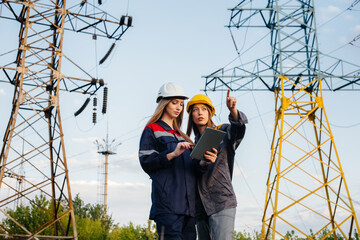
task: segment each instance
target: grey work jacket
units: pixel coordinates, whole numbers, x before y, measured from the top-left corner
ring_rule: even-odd
[[[233,117],[229,114],[229,120],[230,124],[224,124],[215,128],[228,132],[227,133],[224,139],[221,143],[218,149],[218,156],[215,163],[207,166],[197,173],[197,183],[196,206],[196,215],[198,219],[213,215],[214,214],[225,209],[237,207],[236,196],[232,184],[232,179],[234,164],[235,151],[244,137],[246,127],[245,125],[248,121],[246,115],[239,111],[239,117],[238,121],[234,121]],[[197,142],[201,135],[197,135],[195,138],[195,142]]]

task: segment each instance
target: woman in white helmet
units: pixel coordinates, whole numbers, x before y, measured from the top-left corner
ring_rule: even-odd
[[[195,95],[187,104],[187,111],[189,114],[189,120],[187,130],[187,136],[194,132],[195,136],[195,142],[197,142],[204,130],[208,127],[219,129],[227,132],[225,137],[218,149],[213,149],[213,152],[218,155],[216,159],[210,161],[211,164],[203,168],[202,171],[197,171],[196,212],[196,216],[198,236],[198,240],[230,240],[234,238],[234,225],[237,202],[232,184],[232,180],[235,151],[243,138],[245,133],[245,125],[248,121],[246,116],[236,108],[236,98],[230,96],[230,90],[228,90],[226,101],[227,106],[230,112],[229,117],[230,124],[223,124],[216,127],[211,118],[215,113],[215,109],[210,98],[202,94]]]
[[[189,137],[184,133],[180,129],[182,123],[184,107],[184,99],[188,99],[180,86],[175,83],[166,83],[160,88],[156,102],[158,105],[153,115],[147,124],[142,134],[140,142],[139,157],[142,168],[149,175],[152,180],[152,205],[149,218],[156,221],[157,231],[162,240],[175,239],[196,240],[195,217],[195,182],[196,184],[194,169],[199,163],[191,159],[189,149],[192,143]],[[215,160],[216,154],[209,154],[208,158]]]

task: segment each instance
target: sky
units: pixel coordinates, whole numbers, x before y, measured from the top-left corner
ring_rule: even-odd
[[[131,222],[141,225],[146,224],[150,207],[151,180],[139,165],[138,156],[139,139],[146,122],[155,110],[157,93],[161,85],[166,82],[178,82],[190,97],[201,92],[205,84],[205,80],[202,76],[209,74],[233,61],[237,56],[229,31],[224,27],[229,21],[230,13],[228,9],[236,5],[239,1],[204,1],[171,1],[159,0],[153,1],[133,0],[103,1],[103,8],[114,16],[129,15],[133,17],[133,26],[117,44],[109,59],[99,67],[96,63],[106,53],[112,42],[103,40],[94,41],[88,36],[65,32],[64,49],[65,54],[93,75],[104,79],[109,89],[107,114],[103,115],[98,110],[98,124],[91,124],[92,109],[90,105],[78,118],[73,115],[86,99],[85,95],[64,93],[60,97],[64,137],[70,177],[72,195],[78,194],[87,203],[96,203],[98,199],[99,164],[104,158],[97,153],[96,140],[102,141],[108,132],[109,139],[121,144],[116,149],[117,154],[109,157],[109,177],[108,200],[109,212],[116,223],[122,225]],[[237,107],[248,116],[249,121],[245,138],[237,150],[233,182],[238,201],[235,229],[249,231],[260,230],[264,204],[272,135],[274,122],[274,97],[272,92],[231,92],[237,99]],[[324,92],[325,109],[331,125],[341,162],[357,214],[360,219],[360,160],[359,156],[360,114],[357,105],[360,101],[359,92]],[[359,5],[353,11],[344,11],[354,2],[347,0],[316,1],[319,48],[323,52],[360,65],[360,41],[354,42],[354,45],[347,44],[360,34]],[[0,82],[0,137],[2,140],[9,118],[13,90],[12,85]],[[225,95],[221,92],[212,92],[208,94],[213,100],[216,109],[215,124],[227,122],[228,111],[225,104]],[[0,47],[0,54],[8,50],[3,43]],[[7,34],[1,34],[0,41],[7,41]],[[185,113],[183,131],[186,127],[187,117]],[[8,31],[12,31],[9,26],[0,25]],[[100,91],[97,98],[103,98]],[[16,44],[16,30],[15,39],[11,44]]]

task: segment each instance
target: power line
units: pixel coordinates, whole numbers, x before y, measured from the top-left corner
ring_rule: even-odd
[[[331,126],[339,128],[350,128],[355,127],[359,125],[360,125],[360,122],[356,123],[351,125],[343,126],[330,123]]]
[[[127,5],[126,16],[128,16],[129,7],[130,3],[130,0],[128,0],[127,3]]]
[[[356,6],[354,5],[358,5],[356,4],[360,3],[360,0],[355,0],[347,10],[354,10],[352,8]]]
[[[351,45],[355,47],[359,47],[353,44],[360,39],[360,35],[359,33],[356,37],[349,42],[341,46],[334,50],[329,53],[330,54],[334,52],[339,50],[340,49],[348,45]]]
[[[249,190],[252,196],[257,204],[259,208],[259,209],[263,210],[263,209],[259,203],[253,191],[252,190],[252,189],[248,183],[242,170],[238,162],[239,161],[235,161],[236,164],[245,182],[245,183]]]
[[[241,52],[245,46],[246,41],[248,33],[248,30],[251,23],[251,17],[249,21],[246,29],[245,32],[244,40],[242,46],[240,50],[239,51],[236,43],[232,32],[230,26],[228,27],[230,32],[233,43],[235,46],[236,51],[239,57]],[[250,8],[252,8],[252,3],[253,3],[251,0],[250,4]]]
[[[266,128],[264,122],[262,118],[262,114],[261,116],[260,111],[254,95],[253,92],[251,92],[252,94],[253,99],[257,110],[258,114],[260,117],[261,123],[265,133],[267,139],[270,146],[271,146],[271,141],[267,133]]]
[[[318,28],[319,28],[333,20],[341,15],[345,12],[349,10],[353,10],[353,6],[354,8],[356,4],[357,5],[360,1],[360,0],[355,0],[350,6],[341,12],[325,22],[319,25]]]

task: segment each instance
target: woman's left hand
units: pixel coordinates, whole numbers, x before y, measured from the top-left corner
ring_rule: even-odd
[[[212,148],[212,151],[206,151],[206,155],[205,153],[204,156],[206,160],[201,160],[200,163],[201,166],[206,166],[212,164],[216,161],[218,153],[218,151],[214,148]]]

